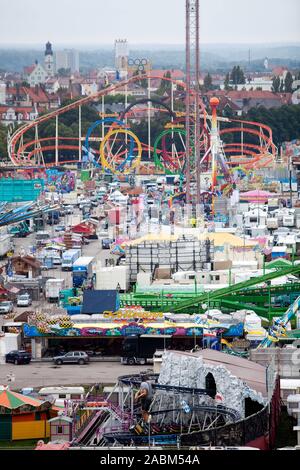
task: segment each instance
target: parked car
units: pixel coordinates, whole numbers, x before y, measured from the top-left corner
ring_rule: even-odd
[[[86,352],[89,357],[98,357],[102,356],[103,352],[101,351],[87,350]]]
[[[73,206],[69,205],[68,205],[64,207],[65,212],[68,214],[73,214],[74,212]]]
[[[29,294],[27,293],[23,294],[22,294],[17,297],[17,306],[20,307],[26,307],[31,305],[32,304],[32,300]]]
[[[102,249],[110,249],[110,247],[113,242],[112,240],[107,238],[108,239],[102,239],[101,245],[102,243]]]
[[[5,359],[6,363],[10,363],[9,362],[13,363],[17,365],[22,364],[29,364],[31,360],[31,354],[26,351],[22,350],[14,350],[5,355]]]
[[[1,302],[0,303],[0,314],[6,314],[12,312],[14,307],[13,304],[13,302],[9,301],[3,301]]]
[[[156,204],[155,203],[154,199],[150,198],[148,198],[147,201],[148,206],[152,206]]]
[[[74,352],[69,352],[63,355],[54,357],[53,360],[56,365],[67,364],[72,364],[76,363],[81,364],[87,364],[89,361],[89,357],[87,353],[86,352],[78,351],[72,351]]]
[[[58,225],[55,227],[55,231],[58,232],[64,232],[66,228],[64,225]]]

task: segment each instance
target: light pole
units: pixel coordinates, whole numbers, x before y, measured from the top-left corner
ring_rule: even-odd
[[[289,160],[289,180],[290,196],[290,205],[291,209],[293,207],[293,203],[292,188],[292,157],[290,157]]]
[[[151,444],[151,416],[149,413],[147,422],[148,424],[148,440],[149,448],[150,450]]]

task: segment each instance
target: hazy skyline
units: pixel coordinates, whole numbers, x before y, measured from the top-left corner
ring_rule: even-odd
[[[91,45],[112,44],[117,38],[127,38],[130,44],[183,44],[185,39],[185,0],[115,0],[111,2],[104,0],[90,0],[86,4],[67,0],[51,0],[51,2],[44,2],[37,0],[14,0],[12,3],[0,0],[0,47],[9,44],[40,44],[49,41],[55,44],[78,45]],[[253,0],[245,2],[238,0],[201,0],[200,31],[201,43],[275,43],[300,42],[300,0]]]

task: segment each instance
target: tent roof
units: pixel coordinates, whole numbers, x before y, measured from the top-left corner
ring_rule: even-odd
[[[15,392],[13,392],[7,389],[0,391],[0,407],[3,407],[8,409],[13,410],[20,408],[20,407],[25,405],[29,405],[33,407],[39,408],[44,402]]]
[[[241,193],[241,196],[272,196],[275,194],[268,191],[260,190],[252,190],[250,191],[246,191],[248,192]]]
[[[36,446],[35,450],[50,451],[52,450],[57,451],[68,450],[70,446],[70,443],[68,442],[52,442],[44,443],[43,441],[39,441]]]
[[[230,233],[220,232],[206,232],[196,236],[200,240],[209,240],[214,243],[215,246],[223,246],[226,244],[230,245],[234,247],[244,247],[254,246],[258,243],[247,239],[243,239]],[[171,241],[176,242],[180,237],[180,235],[173,235],[161,233],[159,234],[148,234],[142,237],[135,240],[123,242],[122,245],[137,245],[141,244],[145,242],[152,242],[156,243],[166,241]]]

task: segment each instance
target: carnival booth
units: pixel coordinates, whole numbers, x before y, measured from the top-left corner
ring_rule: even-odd
[[[50,427],[48,422],[49,418],[56,416],[57,412],[50,402],[46,401],[45,402],[10,391],[7,387],[0,391],[0,441],[8,441],[45,438],[50,437]]]

